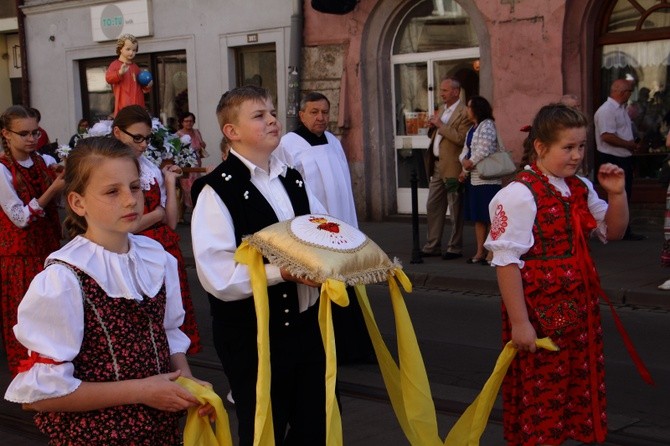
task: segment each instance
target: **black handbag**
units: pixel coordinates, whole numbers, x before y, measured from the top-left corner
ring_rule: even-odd
[[[311,5],[313,9],[319,12],[331,14],[343,15],[352,12],[359,0],[311,0]]]

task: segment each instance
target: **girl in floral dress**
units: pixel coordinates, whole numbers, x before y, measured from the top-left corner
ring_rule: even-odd
[[[74,239],[48,257],[46,269],[35,277],[18,309],[19,321],[15,328],[17,338],[31,353],[8,388],[5,398],[37,412],[35,419],[37,427],[48,436],[51,445],[140,445],[181,445],[178,420],[186,408],[200,406],[196,398],[174,381],[180,376],[192,378],[185,354],[190,339],[178,329],[184,315],[180,297],[176,260],[154,240],[133,234],[141,220],[143,205],[138,163],[132,150],[113,138],[93,137],[81,140],[68,157],[65,176],[68,215],[64,224]],[[206,404],[198,409],[201,416],[211,416],[213,408]]]
[[[19,362],[27,357],[27,351],[16,339],[12,329],[16,323],[17,309],[31,281],[37,273],[41,271],[47,255],[59,248],[61,236],[60,223],[56,204],[64,183],[53,158],[40,156],[35,150],[40,134],[36,113],[22,106],[11,106],[0,117],[1,136],[4,153],[0,154],[0,204],[2,208],[0,215],[0,300],[2,317],[0,325],[9,367],[13,376],[18,372]]]
[[[181,328],[190,338],[191,344],[187,353],[194,354],[201,350],[200,338],[191,297],[183,256],[179,244],[179,236],[176,231],[178,207],[176,189],[176,182],[181,173],[181,169],[174,165],[168,165],[160,169],[143,155],[151,139],[152,127],[151,117],[144,108],[137,105],[131,105],[120,110],[113,121],[112,130],[114,137],[131,147],[135,152],[140,165],[140,180],[142,189],[144,193],[145,206],[137,234],[145,235],[161,243],[165,249],[177,259],[179,267],[179,276],[183,305],[186,312],[184,324]]]
[[[628,213],[623,170],[611,164],[605,164],[598,170],[598,181],[607,194],[608,203],[598,197],[590,181],[576,175],[584,156],[588,119],[577,109],[556,104],[542,107],[532,125],[533,138],[531,164],[518,174],[513,182],[499,192],[488,206],[493,224],[485,246],[492,251],[503,301],[503,342],[512,341],[518,352],[503,382],[503,405],[505,438],[510,446],[558,445],[569,439],[587,443],[604,441],[607,430],[602,329],[599,311],[599,299],[602,294],[597,273],[591,259],[586,238],[594,232],[602,241],[622,238],[628,221]],[[561,348],[557,353],[535,348],[536,338],[548,336]]]

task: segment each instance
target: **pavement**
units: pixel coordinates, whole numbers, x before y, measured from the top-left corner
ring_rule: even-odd
[[[592,254],[604,289],[614,304],[627,306],[655,308],[661,311],[670,310],[670,291],[661,291],[656,287],[670,277],[670,271],[660,265],[659,256],[663,240],[662,211],[652,211],[637,219],[632,219],[635,232],[644,235],[645,239],[638,241],[620,241],[603,244],[596,240],[591,241]],[[413,246],[415,232],[409,216],[396,216],[381,222],[361,222],[360,229],[392,258],[398,258],[414,286],[437,290],[472,292],[495,295],[499,294],[494,268],[465,262],[475,251],[474,227],[466,224],[464,233],[465,241],[463,258],[445,261],[438,257],[419,258],[415,253],[422,245]],[[377,394],[383,399],[385,393],[376,365],[341,366],[338,376],[342,383],[343,397],[342,403],[346,410],[343,416],[344,433],[347,445],[407,445],[406,441],[392,413],[381,399],[370,399],[370,395]],[[224,397],[228,388],[210,339],[208,310],[204,293],[197,282],[190,243],[190,226],[181,223],[177,228],[182,238],[182,250],[186,259],[196,315],[203,337],[204,350],[193,358],[194,374],[213,383],[218,394]],[[19,406],[2,400],[0,404],[0,442],[5,446],[18,445],[27,446],[47,444],[31,423],[30,414],[22,411]],[[456,393],[460,391],[462,407],[471,402],[476,392],[466,392],[462,389],[434,386],[433,393],[436,400],[453,400]],[[502,428],[499,423],[489,422],[481,444],[489,446],[502,446]],[[10,380],[6,364],[3,357],[0,361],[0,387],[5,388]],[[447,413],[438,413],[438,423],[443,429],[454,424],[456,417]],[[418,226],[418,240],[424,242],[426,228],[422,218]],[[226,403],[234,433],[236,424],[234,407]],[[670,444],[670,432],[664,431],[658,436],[669,441],[653,444]],[[624,442],[607,443],[607,445],[628,446],[632,443]],[[366,395],[362,398],[354,395],[362,389]],[[445,242],[450,230],[448,223],[445,229]],[[578,446],[578,442],[567,442],[565,446]],[[494,413],[500,410],[499,401],[494,408]]]
[[[643,240],[636,241],[620,240],[604,244],[595,238],[590,240],[592,256],[600,277],[602,286],[610,300],[615,304],[670,309],[670,292],[656,288],[670,277],[670,270],[660,265],[660,254],[664,239],[662,222],[663,212],[657,211],[639,211],[640,217],[632,213],[631,220],[634,233],[645,236]],[[414,230],[409,217],[400,216],[384,222],[362,222],[359,228],[392,258],[396,257],[401,261],[404,271],[415,286],[437,289],[499,293],[494,268],[477,264],[467,264],[466,260],[476,253],[474,230],[473,225],[465,224],[463,257],[452,260],[443,260],[439,257],[425,257],[418,260],[422,263],[413,263],[417,258],[413,244]],[[420,241],[418,250],[425,241],[426,226],[421,218],[418,232]],[[445,244],[448,239],[450,228],[448,223],[445,228]]]
[[[664,239],[663,228],[664,211],[656,209],[632,209],[631,214],[631,225],[635,233],[644,236],[643,240],[633,241],[625,240],[603,243],[594,238],[590,240],[592,256],[600,277],[602,286],[612,303],[670,310],[670,292],[656,288],[670,277],[670,269],[660,265],[660,254]],[[499,294],[494,267],[477,264],[467,264],[466,260],[476,253],[474,226],[466,223],[464,230],[463,258],[444,260],[440,257],[422,257],[415,252],[425,243],[426,226],[424,217],[420,217],[417,227],[419,243],[414,247],[415,230],[410,216],[400,215],[390,217],[382,222],[361,222],[359,229],[378,245],[391,258],[397,258],[414,286],[445,290],[470,291]],[[190,244],[182,243],[182,250],[187,262],[193,264],[193,256]],[[190,226],[180,223],[178,230],[183,240],[190,240]],[[444,233],[444,244],[448,239],[451,225],[447,222]]]

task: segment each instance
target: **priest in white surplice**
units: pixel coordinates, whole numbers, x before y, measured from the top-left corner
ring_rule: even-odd
[[[348,164],[342,145],[334,135],[326,130],[329,122],[330,102],[324,94],[312,92],[305,95],[300,104],[299,118],[301,122],[297,129],[283,136],[279,147],[275,152],[278,157],[300,172],[312,192],[324,206],[329,214],[358,229],[358,224]],[[345,308],[334,306],[333,317],[336,338],[338,363],[365,362],[373,360],[373,350],[364,322],[361,311],[352,288],[348,288],[350,305]]]
[[[358,229],[358,225],[353,195],[349,168],[343,148],[339,140],[331,133],[327,131],[329,120],[330,103],[324,94],[312,92],[307,94],[301,102],[299,116],[301,122],[297,129],[284,135],[276,152],[278,157],[299,171],[303,177],[308,183],[311,191],[325,207],[329,214]]]

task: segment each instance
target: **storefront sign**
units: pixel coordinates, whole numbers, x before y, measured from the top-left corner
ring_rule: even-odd
[[[115,40],[122,34],[131,34],[137,37],[147,36],[152,35],[152,30],[150,0],[130,0],[121,2],[111,3],[91,7],[91,19],[93,40],[98,42],[103,41]]]

